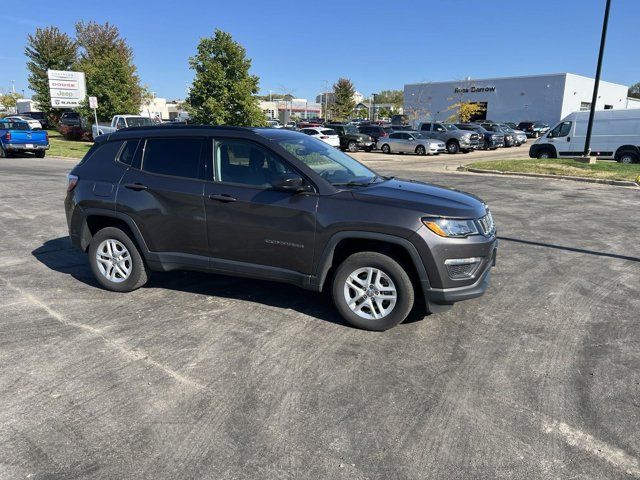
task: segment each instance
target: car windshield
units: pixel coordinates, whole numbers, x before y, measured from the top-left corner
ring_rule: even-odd
[[[446,124],[441,124],[446,128],[444,129],[451,130],[456,130],[458,129],[454,124],[444,123]]]
[[[131,118],[127,118],[127,125],[130,127],[149,126],[153,125],[153,124],[150,118],[146,117],[129,117]]]
[[[326,180],[333,185],[343,185],[352,186],[365,185],[385,180],[374,172],[339,150],[315,138],[300,134],[284,135],[270,135],[264,134],[284,148]]]
[[[359,133],[357,127],[354,125],[348,125],[346,126],[345,127],[345,132],[349,134]]]

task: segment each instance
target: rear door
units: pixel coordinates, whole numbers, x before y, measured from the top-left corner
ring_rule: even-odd
[[[303,273],[311,273],[313,259],[315,230],[318,194],[300,194],[278,191],[271,188],[271,182],[280,174],[295,171],[287,162],[264,146],[250,140],[239,138],[217,138],[214,144],[214,181],[206,183],[205,194],[208,236],[212,265],[216,268],[225,268],[233,262],[241,262],[250,266],[266,266]]]
[[[201,264],[203,260],[208,254],[208,247],[203,195],[204,185],[204,160],[207,143],[203,137],[180,136],[142,139],[137,145],[124,145],[122,152],[128,151],[126,158],[120,157],[119,162],[131,164],[119,184],[115,209],[130,216],[139,228],[149,249],[154,252],[173,254],[176,260],[188,264]]]

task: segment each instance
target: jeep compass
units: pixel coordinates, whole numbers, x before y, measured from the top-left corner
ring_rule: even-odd
[[[371,330],[386,330],[402,322],[412,310],[416,298],[423,297],[426,313],[438,311],[459,301],[480,296],[486,291],[497,248],[496,231],[491,213],[482,200],[465,193],[421,182],[381,176],[346,154],[306,134],[280,129],[192,126],[128,128],[96,138],[95,144],[68,176],[65,206],[71,243],[88,254],[91,269],[102,288],[125,293],[145,285],[151,272],[187,269],[285,282],[319,292],[329,288],[338,312],[353,326]]]

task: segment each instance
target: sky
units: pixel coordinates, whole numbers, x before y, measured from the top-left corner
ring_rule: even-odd
[[[160,98],[183,98],[194,73],[188,68],[188,57],[194,54],[200,38],[212,35],[216,27],[226,31],[245,47],[252,62],[252,73],[260,76],[260,92],[267,95],[268,91],[287,93],[313,101],[318,93],[341,77],[350,78],[358,91],[366,95],[386,89],[401,89],[407,83],[567,72],[593,77],[595,72],[605,0],[447,0],[387,1],[369,0],[275,1],[262,0],[210,1],[180,0],[81,2],[72,0],[63,5],[50,1],[30,0],[27,8],[3,8],[0,12],[0,30],[3,40],[0,52],[0,91],[10,91],[14,79],[16,91],[29,95],[24,49],[27,35],[39,27],[54,25],[72,35],[76,21],[110,22],[118,27],[133,49],[140,79]],[[640,57],[638,23],[640,16],[640,0],[613,0],[602,77],[606,81],[630,85],[640,81]]]

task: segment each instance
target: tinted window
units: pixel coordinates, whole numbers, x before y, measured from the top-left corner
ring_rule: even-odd
[[[572,124],[572,122],[563,122],[557,126],[553,129],[552,133],[554,137],[563,137],[567,136],[570,132]]]
[[[321,130],[321,133],[325,135],[337,135],[337,134],[334,130],[328,129],[323,129],[325,130]]]
[[[167,175],[191,178],[199,178],[199,167],[203,140],[198,138],[183,138],[155,138],[147,139],[144,152],[143,169],[148,172]]]
[[[423,124],[421,127],[421,131],[429,131],[431,126],[431,124]]]
[[[118,161],[127,165],[132,165],[133,160],[140,140],[127,140],[125,144],[121,151],[119,156]]]
[[[254,143],[242,140],[222,140],[216,142],[216,180],[223,182],[235,183],[254,186],[267,187],[271,186],[272,181],[284,173],[293,171],[288,165],[266,149]]]
[[[396,139],[402,138],[402,134],[398,133],[393,133],[389,135],[389,138]]]
[[[110,141],[112,142],[97,143],[90,149],[80,163],[83,164],[91,159],[91,161],[113,162],[121,148],[123,141]]]

